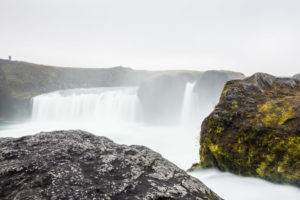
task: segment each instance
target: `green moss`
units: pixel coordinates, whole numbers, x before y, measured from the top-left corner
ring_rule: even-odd
[[[264,176],[266,168],[267,168],[267,163],[266,162],[262,162],[258,168],[257,167],[256,171],[262,178]]]
[[[268,101],[264,104],[258,105],[258,113],[255,119],[261,121],[266,127],[279,126],[285,123],[288,119],[293,119],[296,115],[296,113],[291,103],[292,103],[290,99],[288,100],[284,98],[280,98],[282,99],[277,99],[272,101]],[[294,100],[299,101],[300,101],[298,96],[294,97]]]
[[[223,98],[216,107],[214,112],[204,120],[201,132],[200,166],[205,167],[216,167],[224,171],[228,171],[242,175],[260,177],[275,182],[282,183],[282,182],[300,185],[300,144],[299,127],[300,99],[299,86],[286,88],[278,87],[275,89],[268,87],[266,92],[248,99],[246,95],[243,100],[240,94],[235,100],[231,94],[227,99],[226,93],[233,87],[238,87],[234,84],[239,82],[232,82],[223,89]],[[240,88],[231,91],[240,91]]]
[[[231,109],[233,110],[238,108],[238,101],[236,100],[235,99],[232,103]]]
[[[216,155],[221,154],[222,154],[222,150],[221,152],[218,146],[219,145],[210,144],[209,143],[208,147],[211,152]]]
[[[221,134],[224,129],[225,128],[219,126],[215,129],[215,133],[220,134]]]
[[[223,99],[226,95],[229,89],[230,88],[226,85],[223,90],[221,94],[221,99]]]

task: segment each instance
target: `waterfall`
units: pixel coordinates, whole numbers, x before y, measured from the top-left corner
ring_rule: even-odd
[[[182,107],[181,118],[181,125],[186,126],[195,126],[200,127],[201,123],[204,119],[213,109],[215,104],[214,103],[215,100],[211,99],[207,99],[203,94],[194,92],[194,87],[195,89],[196,82],[190,83],[192,82],[187,82],[184,95]],[[210,91],[213,92],[215,91]]]
[[[192,82],[188,82],[186,85],[183,101],[183,103],[181,115],[181,124],[184,125],[199,125],[201,121],[200,121],[199,117],[200,113],[199,99],[197,94],[193,91],[196,84],[196,82],[190,83]]]
[[[114,88],[104,88],[82,89],[76,89],[64,90],[41,95],[34,97],[33,101],[32,120],[37,121],[69,121],[90,122],[103,123],[128,122],[134,122],[135,120],[139,103],[137,95],[137,88],[125,87],[118,87]]]

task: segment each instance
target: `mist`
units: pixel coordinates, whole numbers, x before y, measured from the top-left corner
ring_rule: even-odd
[[[57,0],[49,1],[27,0],[22,1],[12,0],[1,0],[0,5],[1,41],[0,57],[5,58],[11,55],[13,59],[58,66],[81,67],[100,67],[125,66],[137,69],[159,70],[164,69],[190,69],[202,71],[216,69],[223,69],[243,72],[244,74],[249,75],[259,71],[281,76],[290,76],[299,72],[300,59],[298,55],[300,43],[299,37],[300,29],[300,15],[297,9],[300,5],[299,1],[293,0],[262,1],[238,0],[221,1],[223,0],[204,1],[190,0],[185,1],[173,0],[160,1],[130,0],[125,2],[120,0],[89,0],[85,1],[75,0]]]

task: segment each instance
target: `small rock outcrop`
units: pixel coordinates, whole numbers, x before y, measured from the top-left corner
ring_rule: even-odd
[[[119,145],[104,137],[97,137],[91,134],[79,130],[77,131],[56,131],[18,138],[0,138],[0,199],[4,200],[19,199],[29,200],[58,199],[78,199],[82,200],[87,199],[105,199],[118,200],[151,199],[155,200],[180,199],[216,200],[221,199],[201,182],[197,179],[190,176],[185,172],[163,158],[160,154],[156,153],[145,147],[133,145],[134,146]]]
[[[201,145],[200,152],[200,163],[193,167],[216,167],[222,170],[231,172],[242,175],[260,177],[274,182],[283,183],[288,183],[300,186],[300,81],[290,78],[277,78],[268,74],[258,73],[250,77],[240,80],[230,81],[226,84],[219,102],[215,109],[203,122],[200,141]]]
[[[212,71],[208,71],[204,72],[199,80],[198,79],[194,88],[194,92],[198,95],[199,102],[201,102],[200,106],[200,110],[204,113],[206,113],[203,117],[208,115],[211,111],[211,107],[212,109],[218,102],[223,89],[226,82],[231,80],[242,79],[246,77],[242,74],[243,73],[228,71],[220,71],[210,70]]]
[[[296,79],[300,80],[300,74],[297,74],[292,77],[295,79]]]
[[[218,100],[226,82],[230,80],[242,79],[245,78],[244,74],[238,72],[226,71],[220,71],[210,70],[212,71],[207,71],[203,73],[201,77],[196,83],[196,85],[194,89],[196,93],[198,93],[202,99],[206,102],[213,101],[218,101]]]

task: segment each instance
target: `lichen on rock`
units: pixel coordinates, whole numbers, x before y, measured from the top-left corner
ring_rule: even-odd
[[[290,78],[277,78],[268,74],[258,73],[243,80],[236,80],[227,82],[221,96],[220,101],[213,112],[205,119],[202,125],[200,144],[200,163],[193,167],[216,167],[224,171],[228,171],[242,175],[260,177],[274,182],[283,183],[288,183],[300,186],[300,81]]]

